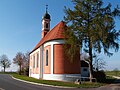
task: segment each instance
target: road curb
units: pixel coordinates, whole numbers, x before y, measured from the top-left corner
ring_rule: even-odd
[[[120,77],[118,76],[112,76],[113,78],[120,79]]]
[[[47,86],[48,87],[49,86],[50,87],[63,88],[77,88],[75,87],[70,87],[58,86],[50,85],[37,83],[28,81],[23,80],[16,78],[11,75],[10,75],[13,79],[23,82],[31,84],[43,86]]]

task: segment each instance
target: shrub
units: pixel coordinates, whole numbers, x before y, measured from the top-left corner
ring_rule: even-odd
[[[93,77],[97,79],[97,82],[105,82],[106,80],[106,76],[104,71],[94,71],[93,73]]]

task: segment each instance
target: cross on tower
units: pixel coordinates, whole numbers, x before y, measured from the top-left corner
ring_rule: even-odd
[[[46,5],[46,12],[47,14],[48,6],[48,5]]]

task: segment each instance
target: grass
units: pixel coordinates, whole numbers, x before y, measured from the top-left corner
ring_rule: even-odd
[[[105,83],[107,84],[111,84],[115,82],[113,81],[117,80],[111,76],[106,76],[106,80]]]
[[[87,82],[83,82],[79,85],[69,82],[65,82],[57,81],[47,80],[37,79],[25,76],[16,74],[12,74],[13,77],[27,81],[38,83],[50,85],[59,86],[71,87],[84,88],[93,88],[102,86],[104,84],[98,83],[93,83]]]
[[[79,84],[74,84],[73,82],[69,82],[55,81],[49,80],[37,79],[30,77],[22,75],[18,75],[17,73],[6,73],[4,74],[9,74],[16,78],[23,80],[37,83],[50,85],[57,86],[61,86],[70,87],[83,88],[94,88],[99,87],[105,85],[105,84],[101,83],[93,82],[95,83],[86,82],[82,82],[82,83],[78,85]],[[0,73],[3,74],[5,73]]]
[[[119,76],[120,78],[120,71],[107,71],[105,72],[107,76]]]
[[[10,75],[14,74],[18,74],[15,72],[0,72],[0,74],[12,74]]]

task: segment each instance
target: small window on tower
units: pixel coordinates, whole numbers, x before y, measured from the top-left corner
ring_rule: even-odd
[[[48,28],[48,23],[46,23],[46,28]]]

